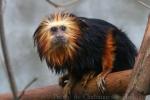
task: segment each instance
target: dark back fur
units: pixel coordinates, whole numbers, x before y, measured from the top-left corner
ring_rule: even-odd
[[[116,49],[115,53],[116,55],[114,64],[113,69],[113,71],[119,71],[132,68],[135,62],[135,58],[137,54],[137,51],[135,46],[134,45],[126,35],[126,34],[113,25],[105,21],[97,19],[91,19],[80,17],[77,18],[82,22],[80,24],[82,27],[81,29],[82,31],[81,38],[79,38],[77,42],[80,48],[77,49],[77,54],[75,55],[73,60],[70,60],[66,61],[62,66],[64,67],[54,67],[59,69],[54,70],[58,73],[62,73],[65,71],[69,70],[70,73],[74,76],[74,75],[78,78],[79,78],[84,74],[89,72],[92,71],[99,73],[102,71],[102,59],[105,43],[106,37],[108,30],[113,29],[113,37],[116,43]],[[83,27],[83,26],[85,26],[86,24],[86,27]],[[83,23],[84,24],[84,25],[81,24]],[[48,64],[49,66],[51,65],[49,64]]]

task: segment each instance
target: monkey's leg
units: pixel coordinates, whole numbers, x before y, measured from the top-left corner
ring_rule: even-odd
[[[107,36],[106,38],[104,50],[103,54],[102,63],[102,71],[97,77],[97,83],[98,87],[102,94],[103,93],[106,91],[105,84],[106,84],[105,81],[106,76],[112,71],[115,59],[115,52],[116,48],[115,41],[112,34],[112,30],[111,30],[107,32]]]
[[[67,74],[64,75],[59,78],[59,84],[62,88],[63,87],[67,84],[67,80],[69,79],[69,75]]]

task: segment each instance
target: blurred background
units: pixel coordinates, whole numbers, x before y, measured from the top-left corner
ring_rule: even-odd
[[[3,9],[4,13],[4,17],[6,37],[12,66],[14,76],[17,84],[18,90],[22,90],[33,78],[37,77],[38,79],[30,88],[40,87],[45,86],[52,84],[57,84],[58,79],[58,75],[56,75],[49,70],[45,62],[41,62],[39,58],[37,53],[36,48],[34,48],[33,40],[32,36],[33,36],[35,30],[39,24],[42,19],[47,15],[59,10],[45,1],[47,0],[5,0]],[[79,0],[79,1],[71,5],[61,8],[61,10],[66,10],[71,12],[79,16],[102,19],[107,21],[117,26],[124,31],[125,31],[132,41],[133,41],[137,48],[139,48],[143,37],[143,35],[147,21],[147,17],[150,11],[150,10],[139,3],[138,4],[138,0]],[[3,61],[2,53],[0,49],[0,93],[10,92],[8,81]],[[64,3],[69,2],[72,0],[51,0],[57,3]],[[150,0],[141,0],[144,2],[150,6]]]

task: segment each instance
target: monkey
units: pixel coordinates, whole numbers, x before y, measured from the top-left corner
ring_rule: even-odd
[[[44,19],[43,19],[33,35],[34,43],[37,48],[38,53],[41,60],[45,60],[47,64],[48,68],[49,68],[57,74],[61,74],[65,75],[59,78],[59,83],[64,89],[64,93],[65,97],[70,96],[73,88],[78,82],[83,81],[83,86],[86,86],[87,82],[94,77],[96,77],[97,85],[100,92],[103,93],[106,91],[105,83],[105,79],[109,73],[114,72],[131,69],[135,62],[135,58],[137,55],[137,51],[136,47],[129,38],[126,33],[119,29],[114,25],[106,21],[99,19],[80,17],[68,12],[60,11],[61,12],[56,12],[49,15]]]

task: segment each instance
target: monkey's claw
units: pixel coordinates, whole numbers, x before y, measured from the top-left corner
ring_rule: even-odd
[[[59,78],[59,84],[62,88],[63,87],[68,83],[68,74],[67,74],[65,75],[64,75],[60,77]]]
[[[100,74],[100,75],[97,76],[97,80],[96,78],[98,88],[101,93],[104,94],[106,90],[106,88],[105,83],[106,85],[105,77]]]
[[[59,84],[62,88],[63,87],[66,85],[66,80],[63,79],[63,77],[60,77],[59,80]]]

